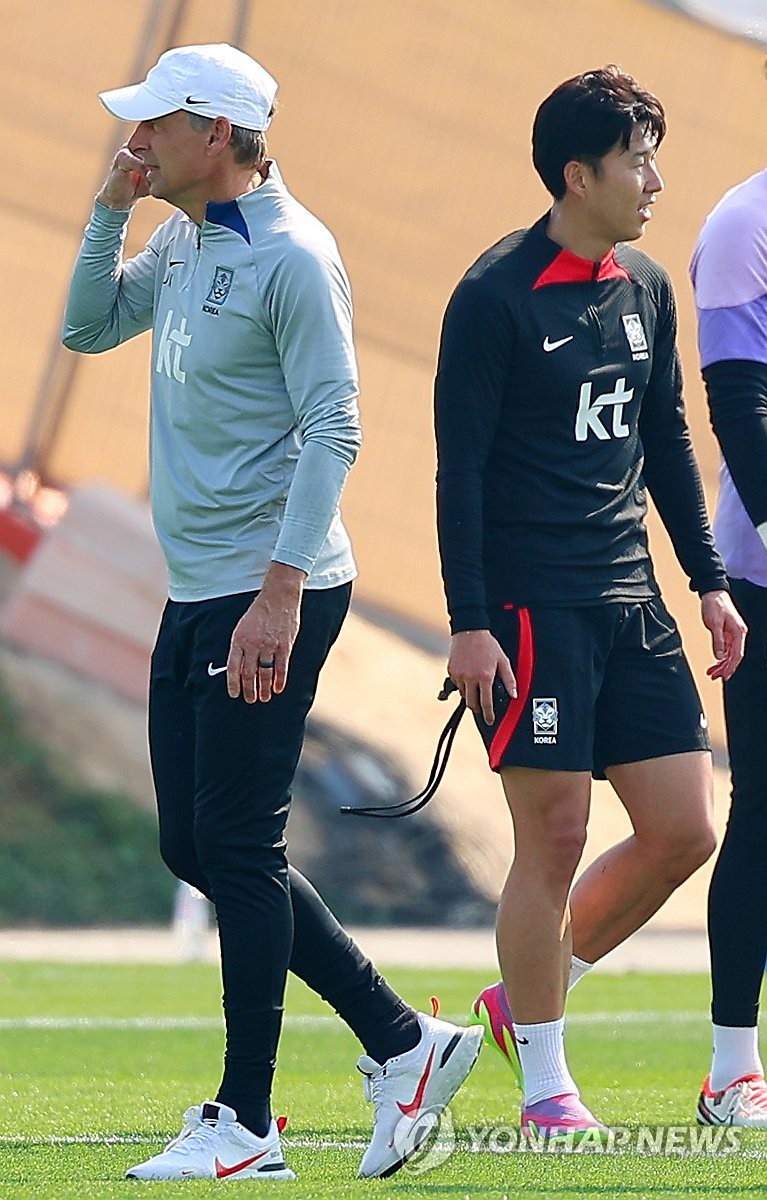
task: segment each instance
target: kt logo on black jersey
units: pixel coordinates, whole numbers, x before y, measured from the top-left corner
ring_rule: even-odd
[[[626,390],[626,377],[618,379],[613,392],[603,393],[592,399],[593,384],[587,381],[581,385],[578,409],[575,424],[575,439],[580,442],[586,441],[592,432],[600,441],[612,438],[626,438],[630,432],[630,427],[624,422],[624,407],[634,397],[634,388]],[[603,419],[610,423],[610,429],[603,423]],[[612,409],[612,420],[609,422],[609,413]],[[603,417],[603,409],[608,410]]]

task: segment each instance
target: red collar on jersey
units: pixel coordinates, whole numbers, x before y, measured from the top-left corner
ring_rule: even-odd
[[[534,290],[552,284],[601,281],[607,279],[616,279],[631,280],[628,271],[616,261],[614,247],[599,263],[584,259],[563,248],[541,274],[534,284]]]

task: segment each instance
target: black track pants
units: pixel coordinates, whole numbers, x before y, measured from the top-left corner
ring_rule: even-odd
[[[739,580],[730,580],[733,598],[749,628],[745,658],[731,680],[724,684],[725,712],[733,788],[731,807],[726,832],[713,874],[709,893],[708,922],[712,970],[712,1018],[715,1024],[726,1026],[755,1026],[767,950],[767,906],[764,901],[764,876],[767,859],[767,589]]]

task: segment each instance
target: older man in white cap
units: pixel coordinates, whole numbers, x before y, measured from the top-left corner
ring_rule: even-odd
[[[287,191],[264,143],[278,85],[257,62],[228,45],[182,47],[165,52],[142,83],[100,95],[110,113],[137,124],[100,190],[76,263],[65,319],[64,344],[82,352],[101,352],[152,328],[151,495],[155,525],[169,565],[169,595],[151,665],[149,731],[163,857],[173,872],[208,895],[215,905],[221,945],[227,1042],[223,1077],[215,1098],[187,1110],[185,1128],[166,1150],[127,1172],[136,1179],[291,1179],[269,1103],[288,967],[328,1000],[355,1032],[366,1050],[359,1063],[375,1111],[373,1137],[359,1169],[363,1177],[396,1172],[433,1125],[419,1117],[448,1103],[477,1058],[482,1030],[465,1030],[414,1011],[393,992],[340,926],[311,886],[286,860],[284,835],[292,782],[320,669],[346,615],[355,566],[337,504],[360,443],[349,283],[332,237]],[[123,260],[125,231],[134,202],[150,194],[177,208],[136,257]]]

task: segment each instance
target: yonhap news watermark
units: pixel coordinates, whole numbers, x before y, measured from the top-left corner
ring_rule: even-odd
[[[732,1154],[739,1150],[743,1130],[739,1128],[690,1125],[668,1126],[613,1126],[603,1132],[596,1129],[577,1134],[563,1129],[553,1138],[545,1135],[531,1134],[524,1135],[519,1128],[506,1126],[490,1127],[467,1126],[463,1132],[467,1139],[457,1139],[455,1144],[472,1152],[509,1153],[540,1153],[579,1154],[595,1152],[605,1154],[625,1153],[651,1155],[713,1155]]]
[[[402,1119],[395,1129],[394,1144],[406,1160],[404,1169],[412,1174],[422,1174],[434,1169],[449,1159],[455,1151],[496,1154],[603,1155],[629,1154],[653,1156],[705,1157],[731,1155],[740,1151],[744,1129],[730,1126],[662,1125],[613,1126],[604,1130],[595,1129],[576,1133],[563,1128],[554,1135],[534,1133],[523,1134],[517,1125],[468,1125],[457,1128],[449,1110],[430,1109],[421,1112],[416,1120]]]

